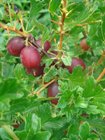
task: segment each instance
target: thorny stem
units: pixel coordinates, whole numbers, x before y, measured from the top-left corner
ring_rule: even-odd
[[[104,49],[100,58],[96,64],[94,65],[97,66],[98,66],[102,64],[105,57],[105,51]],[[93,71],[93,69],[91,67],[90,69],[89,76]],[[103,72],[98,76],[100,77],[102,75],[103,75],[102,78],[104,76],[104,74],[101,74],[103,73]],[[99,79],[101,78],[99,78],[98,82],[100,80],[103,78]],[[98,78],[97,77],[97,79],[98,79]]]
[[[98,82],[102,79],[105,74],[105,67],[103,70],[96,80]]]
[[[96,65],[97,66],[101,64],[102,64],[103,61],[105,57],[105,49],[102,53],[102,54]]]
[[[94,66],[98,66],[102,64],[105,57],[105,51],[104,49],[100,58],[97,63],[96,62]],[[91,75],[94,70],[91,66],[89,69],[89,71],[88,75]]]
[[[104,50],[100,58],[96,64],[94,65],[96,66],[101,65],[105,57],[105,50]],[[103,70],[96,80],[98,82],[102,79],[105,74],[105,67]]]
[[[14,27],[10,27],[4,24],[3,25],[0,21],[0,27],[8,31],[12,31],[17,33],[24,37],[28,37],[28,34],[24,32],[22,32],[18,30]]]
[[[59,26],[60,26],[60,41],[59,41],[59,49],[60,51],[62,50],[63,36],[64,36],[64,21],[66,17],[66,0],[62,0],[62,17],[61,17],[61,20]],[[60,52],[60,53],[62,53]]]

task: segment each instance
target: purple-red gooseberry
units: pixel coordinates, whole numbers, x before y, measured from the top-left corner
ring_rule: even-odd
[[[45,40],[44,47],[44,51],[48,52],[47,51],[51,48],[51,43],[47,40],[46,42]]]
[[[73,70],[76,66],[80,66],[84,69],[83,70],[87,67],[86,66],[83,60],[80,58],[73,57],[72,60],[72,62],[70,66],[66,66],[66,67],[71,74]]]
[[[90,46],[87,44],[86,39],[87,38],[83,38],[80,43],[80,45],[82,49],[82,50],[87,51],[89,50]]]
[[[29,68],[25,68],[26,73],[28,74],[32,74],[33,69]]]
[[[47,40],[44,42],[44,51],[47,52],[51,47],[51,42]],[[43,40],[39,39],[35,41],[37,42],[36,43],[41,47],[42,46],[42,42],[41,41]]]
[[[21,62],[23,65],[25,67],[29,69],[34,69],[39,67],[41,62],[41,58],[40,54],[36,48],[31,46],[26,46],[28,47],[23,48],[20,54]]]
[[[50,86],[49,84],[47,96],[50,97],[55,97],[59,92],[58,87],[58,83],[57,82],[53,82]],[[53,99],[52,98],[51,103],[56,105],[58,103],[58,99]]]
[[[44,73],[44,71],[45,65],[41,65],[43,66],[40,66],[34,69],[26,68],[24,69],[26,69],[26,73],[29,74],[31,74],[36,77],[39,76],[43,75]]]
[[[44,71],[45,65],[43,65],[38,67],[33,71],[33,75],[36,76],[40,76],[44,74]]]
[[[12,38],[8,41],[7,45],[7,49],[10,54],[14,56],[19,56],[21,51],[25,46],[25,41],[23,37],[17,36]]]

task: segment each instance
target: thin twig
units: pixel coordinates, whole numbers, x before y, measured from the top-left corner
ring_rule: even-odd
[[[50,21],[58,25],[61,25],[61,23],[53,20]]]
[[[17,33],[18,34],[19,34],[24,37],[28,37],[29,34],[25,32],[20,31],[14,27],[11,27],[4,24],[0,22],[0,27],[8,31],[12,31]]]
[[[96,80],[98,82],[102,79],[105,74],[105,67],[103,70]]]
[[[105,50],[104,50],[101,56],[96,65],[97,66],[103,63],[103,61],[105,57]]]
[[[54,79],[52,80],[46,84],[40,89],[36,92],[32,93],[35,94],[41,94],[39,93],[43,90],[55,81],[57,79]]]

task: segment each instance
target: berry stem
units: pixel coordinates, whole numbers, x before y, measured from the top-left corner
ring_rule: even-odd
[[[8,31],[12,31],[17,33],[24,37],[27,37],[29,35],[25,32],[22,32],[17,29],[14,27],[10,27],[0,22],[0,27]]]
[[[28,41],[34,46],[38,48],[42,53],[41,56],[43,56],[43,54],[44,54],[49,57],[50,57],[48,53],[37,44],[34,38],[32,39],[34,40],[29,39]]]
[[[96,80],[98,82],[102,79],[105,74],[105,67],[103,70]]]
[[[62,11],[61,12],[62,12],[61,20],[59,25],[60,26],[60,41],[59,41],[59,50],[61,51],[62,50],[63,36],[64,36],[64,22],[66,17],[66,0],[62,0]],[[60,53],[61,53],[61,52]]]

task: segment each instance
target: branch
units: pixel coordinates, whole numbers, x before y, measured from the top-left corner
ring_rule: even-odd
[[[60,27],[60,37],[59,46],[59,50],[62,50],[62,45],[64,32],[64,19],[65,21],[67,11],[66,10],[66,0],[62,0],[62,15],[61,20],[59,25]]]
[[[33,93],[34,94],[41,94],[39,93],[43,90],[55,81],[55,79],[52,80],[46,84],[40,89],[38,91]]]
[[[105,74],[105,67],[103,70],[96,80],[98,82],[102,79]]]
[[[18,34],[19,34],[24,37],[28,37],[29,34],[25,32],[20,31],[14,27],[11,27],[4,24],[0,22],[0,27],[8,31],[12,31]]]
[[[104,50],[101,56],[96,65],[97,66],[101,64],[102,64],[103,61],[105,57],[105,50]]]

